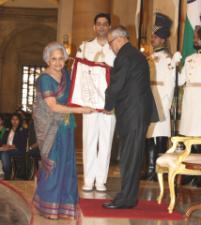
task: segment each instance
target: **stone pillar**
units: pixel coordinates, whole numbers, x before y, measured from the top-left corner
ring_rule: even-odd
[[[187,1],[185,0],[181,0],[181,12],[180,25],[180,29],[181,27],[180,32],[180,44],[179,48],[181,52],[183,47],[183,42],[184,34],[185,24],[187,9]]]
[[[71,45],[72,37],[72,26],[73,16],[74,0],[60,0],[59,2],[58,13],[58,17],[57,34],[57,41],[61,43],[63,43],[68,36],[69,45],[70,43]]]
[[[144,47],[145,49],[145,54],[150,55],[151,51],[151,42],[150,44],[152,32],[153,22],[152,17],[153,19],[153,1],[155,0],[143,0],[143,11],[141,29],[141,47]]]

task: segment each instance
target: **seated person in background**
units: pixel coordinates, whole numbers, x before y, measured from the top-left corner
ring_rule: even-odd
[[[4,178],[7,180],[9,180],[11,175],[12,170],[11,157],[16,156],[25,156],[27,140],[27,134],[26,130],[21,127],[21,118],[19,114],[14,113],[11,118],[10,124],[11,122],[10,129],[3,134],[2,144],[3,150],[1,155],[2,165],[3,163]]]
[[[2,139],[4,134],[6,130],[5,126],[4,125],[4,119],[3,115],[0,115],[0,148],[2,145]]]
[[[39,169],[38,168],[38,161],[40,158],[40,153],[38,145],[36,138],[36,134],[35,132],[33,120],[31,119],[29,124],[28,131],[28,143],[27,160],[27,168],[26,166],[27,172],[27,176],[29,179],[32,178],[32,174],[31,173],[32,169]],[[32,168],[33,166],[32,159],[33,160],[34,158],[35,164],[34,162],[34,167],[36,167],[37,168]]]
[[[6,129],[4,125],[4,119],[3,115],[0,115],[0,148],[2,145],[2,140],[4,133],[5,133]],[[3,174],[2,166],[1,157],[1,151],[0,154],[0,176],[4,175]]]
[[[29,124],[28,120],[29,122],[29,116],[30,114],[25,112],[25,111],[22,110],[22,106],[18,106],[20,107],[14,112],[20,115],[22,123],[21,122],[21,126],[25,129],[28,129]]]
[[[29,147],[28,154],[29,156],[36,157],[40,158],[40,152],[39,150],[37,141],[36,136],[33,120],[30,120],[29,126],[28,129],[28,143]]]

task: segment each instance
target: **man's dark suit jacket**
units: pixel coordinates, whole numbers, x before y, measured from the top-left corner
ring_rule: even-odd
[[[115,108],[115,112],[117,120],[117,128],[120,135],[125,135],[132,130],[136,129],[139,123],[143,123],[147,127],[149,123],[158,121],[158,115],[157,110],[150,86],[150,80],[149,67],[145,56],[128,42],[120,49],[115,60],[113,69],[111,71],[111,77],[110,86],[106,90],[106,96],[105,109],[109,111]]]

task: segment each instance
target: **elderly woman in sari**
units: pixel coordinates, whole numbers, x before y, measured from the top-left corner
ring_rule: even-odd
[[[36,88],[37,92],[36,99],[33,110],[33,115],[36,134],[41,156],[41,166],[39,173],[37,188],[33,200],[35,206],[43,216],[50,219],[69,218],[76,218],[77,212],[78,196],[75,155],[74,136],[75,121],[72,113],[90,113],[94,111],[93,109],[86,107],[68,107],[67,102],[69,93],[70,79],[68,72],[63,68],[68,57],[64,47],[60,44],[56,42],[51,42],[44,48],[43,57],[48,66],[45,72],[40,75],[36,83]]]

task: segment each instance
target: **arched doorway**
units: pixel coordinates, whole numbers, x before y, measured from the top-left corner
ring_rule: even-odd
[[[46,26],[36,26],[32,27],[25,28],[21,30],[13,31],[4,42],[2,47],[1,58],[1,75],[0,94],[1,92],[0,101],[0,112],[13,112],[16,108],[21,102],[21,96],[22,74],[22,65],[44,65],[42,58],[42,52],[44,47],[47,43],[51,41],[56,40],[56,30],[50,27]]]

